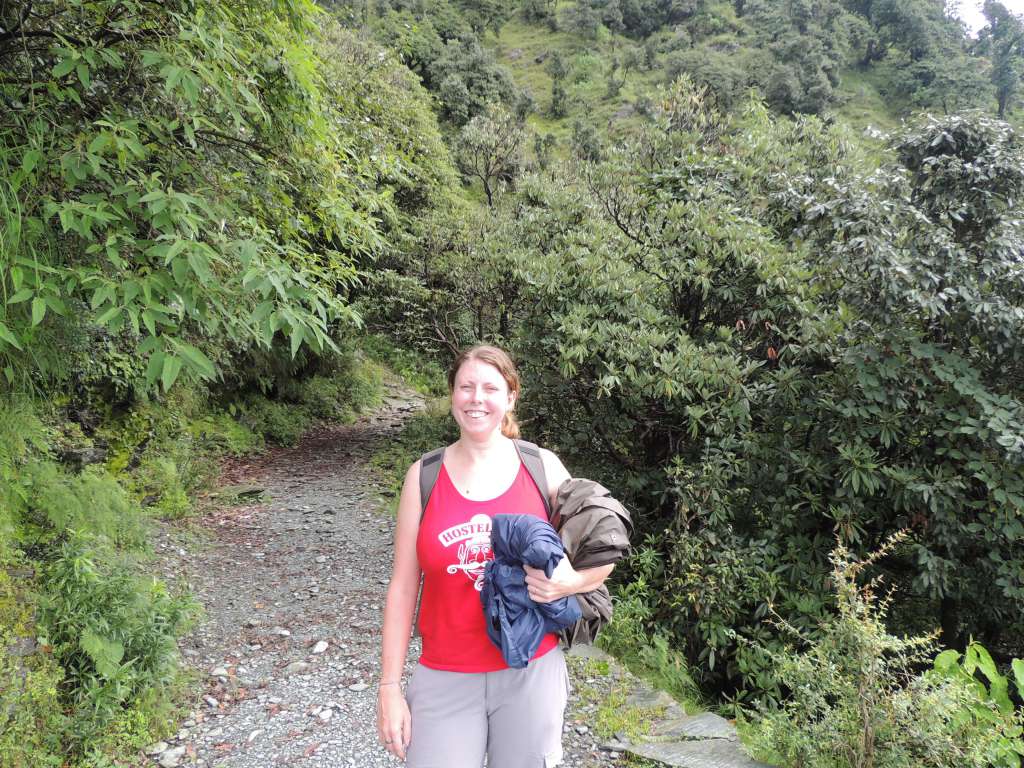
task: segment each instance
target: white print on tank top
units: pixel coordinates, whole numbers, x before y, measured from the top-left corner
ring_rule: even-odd
[[[473,583],[477,591],[482,591],[485,563],[492,558],[490,538],[491,528],[491,519],[482,513],[472,516],[469,522],[455,525],[438,534],[438,539],[445,548],[458,544],[458,562],[447,565],[447,574],[464,573]]]

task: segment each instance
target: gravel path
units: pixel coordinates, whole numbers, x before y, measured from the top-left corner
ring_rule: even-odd
[[[380,766],[401,766],[378,746],[375,731],[375,703],[382,610],[389,575],[394,522],[391,513],[381,504],[366,460],[423,402],[414,392],[402,392],[387,400],[383,408],[351,425],[322,427],[308,434],[295,449],[274,449],[256,459],[228,464],[221,479],[228,485],[251,484],[265,493],[252,503],[223,507],[202,517],[196,527],[166,529],[158,545],[164,574],[184,575],[206,613],[199,627],[183,643],[182,652],[201,678],[202,691],[194,711],[175,738],[147,750],[146,765],[234,768]],[[576,697],[566,718],[567,768],[588,768],[619,764],[619,755],[600,748],[585,722],[587,706]],[[419,656],[416,640],[410,650],[410,663]]]

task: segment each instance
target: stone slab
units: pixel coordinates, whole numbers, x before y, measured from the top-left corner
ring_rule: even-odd
[[[601,649],[594,645],[588,644],[575,644],[565,653],[569,656],[598,660],[603,661],[614,662],[614,658]]]
[[[625,747],[627,752],[676,768],[772,768],[771,766],[753,760],[743,752],[737,742],[724,739],[706,739],[708,740],[636,744]]]
[[[695,715],[671,720],[666,720],[656,723],[652,729],[651,735],[661,740],[679,740],[722,739],[736,740],[737,736],[735,728],[727,719],[710,712],[706,712]]]
[[[629,694],[625,702],[626,706],[651,709],[652,708],[662,708],[667,709],[678,706],[673,698],[666,691],[656,690],[643,686]]]

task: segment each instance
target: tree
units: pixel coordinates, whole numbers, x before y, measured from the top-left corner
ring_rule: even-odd
[[[979,36],[979,43],[982,49],[988,53],[991,59],[991,79],[995,87],[998,108],[997,112],[998,118],[1003,119],[1020,86],[1021,70],[1024,65],[1024,23],[1001,3],[987,0],[982,8],[988,23]]]
[[[598,162],[601,157],[601,141],[596,129],[593,125],[580,119],[576,119],[573,124],[571,143],[573,154],[580,160],[587,162]]]
[[[496,258],[514,252],[521,279],[506,266],[476,295],[516,295],[515,312],[476,324],[486,334],[504,333],[534,386],[522,404],[542,438],[556,443],[572,461],[630,493],[648,546],[631,565],[651,625],[669,633],[705,685],[741,700],[758,692],[779,696],[771,668],[732,634],[780,645],[762,619],[772,606],[791,624],[811,630],[832,610],[827,557],[837,536],[850,550],[869,551],[896,529],[911,528],[914,537],[885,567],[900,589],[895,615],[914,631],[943,626],[943,642],[955,646],[968,632],[996,647],[1024,630],[1024,286],[1020,268],[1024,163],[1020,140],[1004,123],[975,117],[922,120],[908,128],[877,163],[817,119],[773,120],[762,104],[726,118],[711,109],[707,93],[683,80],[661,99],[653,120],[633,139],[605,148],[601,161],[576,165],[582,185],[525,176],[496,209],[486,239]]]
[[[606,98],[613,98],[617,97],[626,81],[628,70],[620,60],[618,56],[613,56],[606,68]]]
[[[464,17],[478,36],[482,37],[489,28],[496,36],[500,33],[500,29],[513,13],[514,5],[503,0],[455,0],[454,4],[458,7]]]
[[[577,0],[562,10],[560,27],[566,30],[589,39],[593,39],[601,26],[601,20],[598,12],[588,0]]]
[[[548,23],[555,18],[555,13],[557,4],[556,0],[524,0],[521,6],[522,14],[525,20],[532,22],[543,22]]]
[[[563,80],[557,79],[552,81],[552,88],[551,101],[549,109],[549,114],[555,119],[565,117],[568,112],[568,98]]]
[[[269,347],[275,337],[286,336],[293,354],[304,344],[318,350],[331,349],[333,323],[356,320],[343,298],[355,275],[355,260],[382,246],[380,223],[395,215],[394,204],[375,185],[394,176],[387,150],[373,157],[358,150],[358,132],[345,117],[349,90],[332,79],[339,67],[328,66],[336,24],[314,17],[313,6],[302,0],[245,4],[237,11],[176,0],[168,3],[53,0],[23,4],[17,17],[5,2],[0,45],[0,138],[1,197],[18,201],[1,217],[19,233],[0,250],[0,367],[9,382],[19,374],[35,377],[39,356],[32,349],[52,347],[49,324],[92,323],[135,340],[137,357],[146,361],[147,383],[169,388],[183,371],[213,380],[217,369],[197,343],[226,342],[238,348]],[[373,52],[380,73],[390,68],[387,55]]]
[[[492,53],[481,45],[476,38],[466,38],[458,41],[448,41],[430,67],[430,84],[435,87],[442,105],[441,115],[456,125],[461,125],[474,116],[483,113],[489,104],[496,103],[513,104],[516,100],[517,91],[508,72],[497,64]]]
[[[553,149],[557,144],[557,139],[555,135],[550,133],[544,134],[534,133],[534,154],[537,162],[537,166],[543,171],[548,170],[551,161]]]
[[[482,183],[489,207],[493,207],[496,185],[502,180],[510,178],[520,166],[520,150],[524,134],[522,127],[506,109],[500,106],[492,105],[486,113],[472,118],[460,131],[456,144],[456,156],[458,165],[464,176],[479,179]]]

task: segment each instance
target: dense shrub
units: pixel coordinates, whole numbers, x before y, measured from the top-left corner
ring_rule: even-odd
[[[774,764],[810,768],[918,768],[922,766],[978,768],[1018,765],[1024,753],[1024,715],[1013,707],[1005,693],[1007,681],[998,674],[985,649],[972,645],[967,658],[986,660],[993,687],[1001,681],[1004,702],[998,704],[984,685],[956,663],[959,655],[953,650],[936,660],[936,669],[921,671],[936,652],[933,637],[897,637],[884,627],[891,596],[879,599],[877,580],[860,586],[858,576],[897,542],[898,538],[871,557],[859,562],[840,546],[831,556],[838,614],[826,620],[810,638],[781,621],[781,627],[799,647],[789,652],[768,653],[790,697],[781,705],[762,703],[753,718],[748,747]]]
[[[115,342],[106,357],[94,357],[118,398],[138,384],[169,388],[183,370],[211,381],[229,356],[281,340],[292,353],[305,346],[318,353],[333,346],[333,332],[358,321],[345,302],[362,262],[380,252],[414,212],[451,179],[451,168],[423,92],[389,54],[357,41],[306,0],[246,3],[232,10],[218,3],[83,2],[79,0],[46,0],[21,20],[12,18],[0,42],[0,96],[8,107],[0,115],[0,204],[2,208],[0,363],[9,385],[60,381],[79,338],[104,334]]]
[[[131,564],[75,535],[63,544],[56,559],[46,567],[39,622],[40,636],[64,671],[70,686],[65,690],[72,715],[70,727],[71,751],[92,740],[116,717],[125,703],[147,689],[171,685],[177,670],[177,639],[190,615],[189,603],[170,594],[164,585],[151,577],[137,576]]]
[[[913,527],[915,541],[885,564],[901,587],[899,616],[915,629],[943,628],[943,642],[957,647],[968,632],[997,648],[1024,629],[1021,595],[1024,416],[1021,404],[1024,287],[1018,263],[1021,155],[1010,127],[976,117],[918,121],[892,142],[881,163],[864,155],[838,130],[815,120],[777,121],[756,103],[732,118],[710,110],[704,91],[682,82],[657,105],[652,122],[633,140],[607,150],[604,161],[563,169],[556,185],[527,174],[484,224],[486,247],[442,249],[414,263],[422,272],[402,301],[419,308],[406,314],[421,329],[440,330],[438,349],[489,337],[511,345],[524,371],[523,411],[541,441],[561,449],[573,471],[598,477],[635,503],[641,530],[650,536],[650,628],[665,632],[703,686],[744,701],[755,691],[779,693],[770,666],[732,633],[769,645],[782,642],[764,620],[770,605],[793,625],[811,632],[833,608],[827,559],[836,535],[856,550],[871,548],[898,528]],[[458,245],[462,222],[450,227],[447,243]]]
[[[2,558],[0,562],[0,767],[5,768],[24,768],[28,766],[55,768],[62,765],[61,742],[66,723],[63,704],[57,695],[63,676],[62,670],[51,656],[36,652],[36,639],[38,632],[35,619],[36,600],[32,592],[32,572],[24,563]]]

